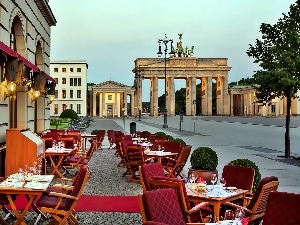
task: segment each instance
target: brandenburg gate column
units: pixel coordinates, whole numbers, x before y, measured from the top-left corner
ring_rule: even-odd
[[[168,82],[168,86],[167,95],[168,96],[167,101],[168,106],[167,107],[168,111],[168,115],[174,116],[175,114],[175,88],[174,77],[169,77],[167,78]]]
[[[150,99],[150,115],[153,116],[157,116],[158,114],[158,79],[157,77],[153,77],[151,78],[151,82]]]
[[[191,104],[191,115],[194,115],[196,113],[195,109],[196,105],[193,104],[194,99],[196,102],[196,79],[195,77],[191,77],[190,88],[191,94],[190,98]]]
[[[130,107],[131,111],[130,109],[131,112],[131,116],[134,116],[135,114],[135,108],[134,110],[135,104],[135,97],[133,93],[131,93],[130,96]]]
[[[216,99],[216,112],[214,112],[218,115],[222,115],[223,113],[223,85],[222,78],[218,77],[216,80],[216,89],[217,87],[216,96],[217,94]]]
[[[228,102],[228,96],[229,98],[228,89],[228,76],[224,76],[226,77],[223,77],[223,93],[221,93],[221,94],[223,98],[223,114],[225,115],[229,115]]]
[[[92,115],[93,117],[96,116],[96,98],[97,94],[94,90],[92,93],[93,93],[92,99],[93,99],[92,111]]]
[[[106,105],[105,98],[106,100],[105,96],[105,92],[102,92],[102,103],[101,110],[99,110],[99,113],[101,117],[107,116],[106,109]]]
[[[201,82],[202,89],[201,98],[202,103],[201,106],[202,110],[200,111],[202,111],[202,115],[208,115],[207,110],[207,104],[208,106],[207,101],[207,77],[202,77]]]
[[[207,115],[212,115],[212,77],[207,77]]]
[[[140,78],[138,78],[138,90],[137,95],[138,93],[137,100],[138,98],[137,102],[138,106],[137,104],[138,110],[137,110],[139,113],[139,110],[142,110],[142,79]]]
[[[187,115],[192,115],[191,112],[192,105],[191,94],[191,77],[187,77],[186,80],[186,115],[189,116]]]

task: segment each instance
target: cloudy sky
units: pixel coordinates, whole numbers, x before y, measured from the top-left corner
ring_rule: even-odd
[[[261,23],[275,23],[282,14],[289,11],[289,6],[296,0],[173,0],[68,0],[50,0],[49,3],[57,20],[57,25],[51,30],[51,60],[85,60],[89,63],[88,82],[99,83],[110,80],[133,86],[134,75],[132,71],[135,58],[150,58],[157,57],[158,45],[158,38],[163,38],[165,33],[176,42],[178,41],[178,33],[183,33],[183,46],[194,47],[194,56],[198,58],[228,58],[228,65],[232,68],[229,74],[229,82],[252,76],[253,71],[257,69],[257,65],[253,64],[253,59],[246,56],[246,51],[256,38],[260,38],[259,27]],[[149,81],[145,80],[143,84],[143,101],[149,101]],[[164,84],[162,79],[159,83],[159,95],[164,93]],[[184,82],[180,80],[175,82],[176,90],[184,86]]]

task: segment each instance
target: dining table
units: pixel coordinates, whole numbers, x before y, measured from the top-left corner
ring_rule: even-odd
[[[85,152],[86,150],[86,143],[87,139],[97,139],[97,135],[89,134],[83,133],[85,134],[81,134],[82,142],[82,151]]]
[[[214,218],[220,218],[220,213],[221,205],[226,202],[230,202],[235,200],[238,199],[244,199],[249,190],[238,189],[234,187],[226,187],[229,189],[224,189],[218,185],[207,185],[206,189],[202,191],[198,191],[196,187],[195,189],[195,184],[190,183],[186,183],[185,185],[189,201],[196,202],[207,202],[208,204],[213,206],[214,216]]]
[[[0,194],[5,194],[9,201],[11,208],[12,212],[15,217],[14,225],[20,224],[22,225],[26,225],[25,217],[31,206],[38,215],[42,215],[43,219],[47,219],[34,203],[36,198],[44,193],[49,186],[55,175],[32,175],[30,178],[32,179],[26,181],[24,176],[20,173],[16,173],[9,176],[3,181],[0,184]],[[25,195],[27,202],[24,208],[17,208],[14,199],[13,195]]]
[[[177,155],[178,153],[169,152],[159,151],[149,150],[147,151],[148,150],[144,151],[144,157],[147,158],[153,158],[157,159],[158,162],[161,163],[163,158],[173,157]]]
[[[70,148],[66,148],[60,147],[61,148],[54,147],[52,148],[48,148],[45,152],[45,157],[49,157],[51,165],[52,170],[49,175],[53,175],[57,174],[60,178],[64,178],[64,177],[63,173],[59,170],[62,166],[64,159],[71,154],[75,150]]]

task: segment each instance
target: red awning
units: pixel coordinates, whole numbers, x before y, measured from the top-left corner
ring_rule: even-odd
[[[16,52],[8,46],[2,42],[0,40],[0,50],[5,53],[11,56],[12,57],[18,58],[18,53]]]
[[[51,76],[47,74],[43,71],[42,72],[42,73],[45,77],[46,79],[51,81],[55,82],[55,79],[51,77]]]
[[[23,61],[24,65],[36,72],[40,72],[40,69],[35,65],[25,58],[19,54],[18,55],[19,60]]]

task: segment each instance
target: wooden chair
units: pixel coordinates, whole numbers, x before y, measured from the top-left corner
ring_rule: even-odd
[[[264,216],[269,195],[272,192],[277,191],[279,185],[278,178],[273,176],[271,177],[266,177],[262,179],[256,191],[251,199],[249,203],[246,207],[229,202],[228,202],[224,204],[237,209],[241,209],[245,211],[247,217],[249,217],[249,223],[259,224]],[[221,210],[224,211],[224,209]]]
[[[130,166],[131,175],[129,179],[129,181],[139,181],[139,180],[136,176],[136,172],[140,171],[139,170],[139,166],[145,165],[144,164],[144,152],[142,146],[137,144],[129,144],[131,145],[127,145],[127,157],[129,168]]]
[[[140,182],[142,186],[143,192],[150,191],[151,189],[150,183],[150,179],[156,176],[166,177],[165,176],[164,169],[162,164],[157,162],[155,163],[153,163],[145,164],[139,167],[140,181]]]
[[[175,189],[178,196],[181,201],[180,200],[181,206],[186,214],[184,214],[185,220],[185,221],[190,223],[193,222],[209,222],[211,218],[211,215],[212,211],[209,207],[205,206],[209,203],[203,202],[199,204],[195,205],[194,202],[189,202],[186,190],[184,181],[180,179],[164,177],[165,176],[154,176],[154,177],[150,179],[150,184],[151,190],[153,190],[171,188]]]
[[[265,215],[264,214],[262,225],[295,225],[300,223],[300,194],[291,193],[283,192],[272,192],[269,196],[266,208]]]
[[[63,142],[66,149],[67,148],[74,149],[74,138],[70,136],[71,137],[58,137],[58,142]]]
[[[157,150],[157,149],[159,145],[163,146],[164,143],[169,141],[168,140],[166,137],[158,137],[160,138],[156,138],[153,143],[151,150]]]
[[[175,178],[179,177],[183,179],[183,177],[181,173],[187,161],[191,151],[192,146],[188,145],[184,146],[182,146],[178,157],[177,159],[169,158],[168,159],[169,161],[164,168],[168,173],[168,177],[172,177]]]
[[[160,189],[156,190],[148,191],[139,196],[139,202],[141,210],[142,222],[144,224],[157,224],[162,225],[160,224],[177,225],[186,225],[185,215],[189,213],[185,211],[181,206],[181,200],[178,196],[175,189],[171,188],[166,189]],[[198,224],[203,224],[202,222]],[[197,224],[199,223],[194,223]]]
[[[54,192],[50,192],[48,196],[42,196],[37,200],[36,204],[40,209],[43,213],[48,213],[52,218],[51,224],[57,224],[62,225],[67,223],[72,224],[79,224],[75,216],[76,213],[74,209],[82,193],[89,176],[89,171],[87,166],[83,166],[80,174],[76,183],[72,188],[71,194],[66,194]]]
[[[119,164],[117,165],[119,165],[123,164],[126,169],[127,170],[123,173],[122,177],[126,177],[124,176],[131,174],[130,164],[128,163],[127,154],[127,146],[133,144],[133,142],[131,141],[121,141],[120,143],[119,141],[120,154],[121,160]]]
[[[2,211],[6,213],[6,214],[4,218],[3,219],[0,215],[0,224],[5,224],[9,225],[8,224],[6,221],[6,219],[8,219],[10,217],[14,219],[16,219],[16,217],[7,209],[7,205],[9,205],[10,204],[8,198],[6,194],[0,194],[0,210],[4,210]],[[17,196],[18,195],[11,195],[13,201],[15,201]],[[7,178],[5,177],[0,177],[0,182],[4,181]]]

